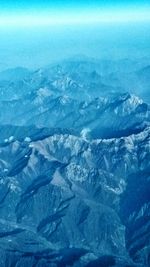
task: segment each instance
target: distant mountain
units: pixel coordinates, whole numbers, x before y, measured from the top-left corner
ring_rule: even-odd
[[[23,79],[28,77],[30,73],[30,71],[26,68],[21,67],[17,67],[17,68],[8,69],[4,71],[1,71],[0,74],[0,81],[15,81]]]
[[[88,59],[81,57],[83,58],[73,58],[70,60],[63,61],[57,64],[52,64],[49,66],[34,71],[30,71],[24,68],[9,69],[0,73],[0,83],[1,91],[8,91],[8,95],[13,90],[18,97],[24,90],[29,91],[37,90],[44,87],[51,91],[56,97],[56,91],[59,95],[64,93],[73,98],[85,100],[89,100],[93,97],[101,96],[106,97],[111,94],[116,92],[121,93],[129,92],[131,94],[139,95],[140,97],[149,102],[149,75],[148,71],[149,67],[146,63],[146,60],[141,60],[141,65],[138,61],[126,59],[117,61],[111,60],[100,60]],[[4,97],[8,97],[6,93]]]

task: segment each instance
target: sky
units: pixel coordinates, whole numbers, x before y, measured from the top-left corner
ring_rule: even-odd
[[[61,8],[71,8],[98,7],[116,7],[135,6],[146,6],[150,5],[148,0],[127,0],[123,1],[119,0],[82,0],[78,1],[72,0],[26,0],[6,0],[8,1],[1,0],[0,3],[1,7],[3,10],[7,10],[26,9],[32,9],[36,8],[43,9],[52,8],[56,9]]]
[[[150,20],[150,0],[128,0],[124,1],[118,0],[81,0],[79,1],[69,0],[18,0],[0,0],[0,26],[29,26],[57,24],[64,24],[71,23],[73,24],[105,22],[120,21],[118,22],[131,21],[143,21]]]
[[[89,57],[100,58],[140,57],[144,57],[150,54],[150,0],[104,0],[80,0],[76,1],[70,0],[12,0],[0,0],[0,70],[6,69],[11,67],[22,66],[31,68],[35,68],[76,55],[84,55]]]

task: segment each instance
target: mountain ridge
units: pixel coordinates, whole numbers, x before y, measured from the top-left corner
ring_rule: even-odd
[[[89,64],[89,72],[84,69],[76,63],[69,62],[69,71],[67,64],[63,67],[65,71],[57,66],[51,67],[46,70],[42,69],[32,72],[30,77],[12,82],[0,81],[0,110],[0,210],[1,214],[0,223],[0,267],[7,267],[66,267],[70,266],[79,267],[101,266],[106,267],[149,267],[150,262],[149,221],[150,204],[149,191],[150,169],[149,161],[150,129],[150,108],[149,103],[136,94],[111,86],[104,86],[102,76]],[[122,64],[128,64],[127,60]]]

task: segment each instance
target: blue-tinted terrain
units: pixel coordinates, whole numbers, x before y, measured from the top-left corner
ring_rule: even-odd
[[[106,267],[110,266],[123,267],[150,267],[150,123],[150,108],[149,104],[150,68],[148,58],[138,59],[99,60],[82,57],[77,57],[34,70],[18,67],[0,72],[0,220],[0,267],[66,267],[70,266],[79,267]]]
[[[150,0],[106,0],[79,0],[8,0],[0,2],[0,267],[150,267]]]

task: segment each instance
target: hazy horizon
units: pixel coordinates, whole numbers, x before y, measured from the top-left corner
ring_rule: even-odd
[[[102,58],[109,59],[128,58],[132,59],[136,58],[149,57],[150,53],[150,36],[149,32],[150,24],[150,4],[148,0],[126,1],[127,2],[109,0],[107,1],[96,0],[92,1],[83,1],[78,2],[65,0],[67,1],[56,0],[55,2],[46,0],[44,1],[39,0],[27,1],[8,0],[10,1],[0,3],[0,34],[1,38],[0,47],[0,70],[4,70],[8,68],[13,68],[19,66],[30,68],[37,68],[55,62],[78,55],[83,55],[97,59]]]
[[[128,58],[133,59],[145,57],[149,57],[150,53],[150,35],[148,31],[150,24],[148,23],[124,23],[120,24],[116,23],[110,24],[104,23],[98,25],[94,24],[88,25],[68,25],[45,27],[36,27],[12,28],[0,28],[1,39],[0,46],[0,70],[2,70],[19,66],[30,68],[37,68],[55,62],[78,55],[82,55],[98,59],[110,59]]]

